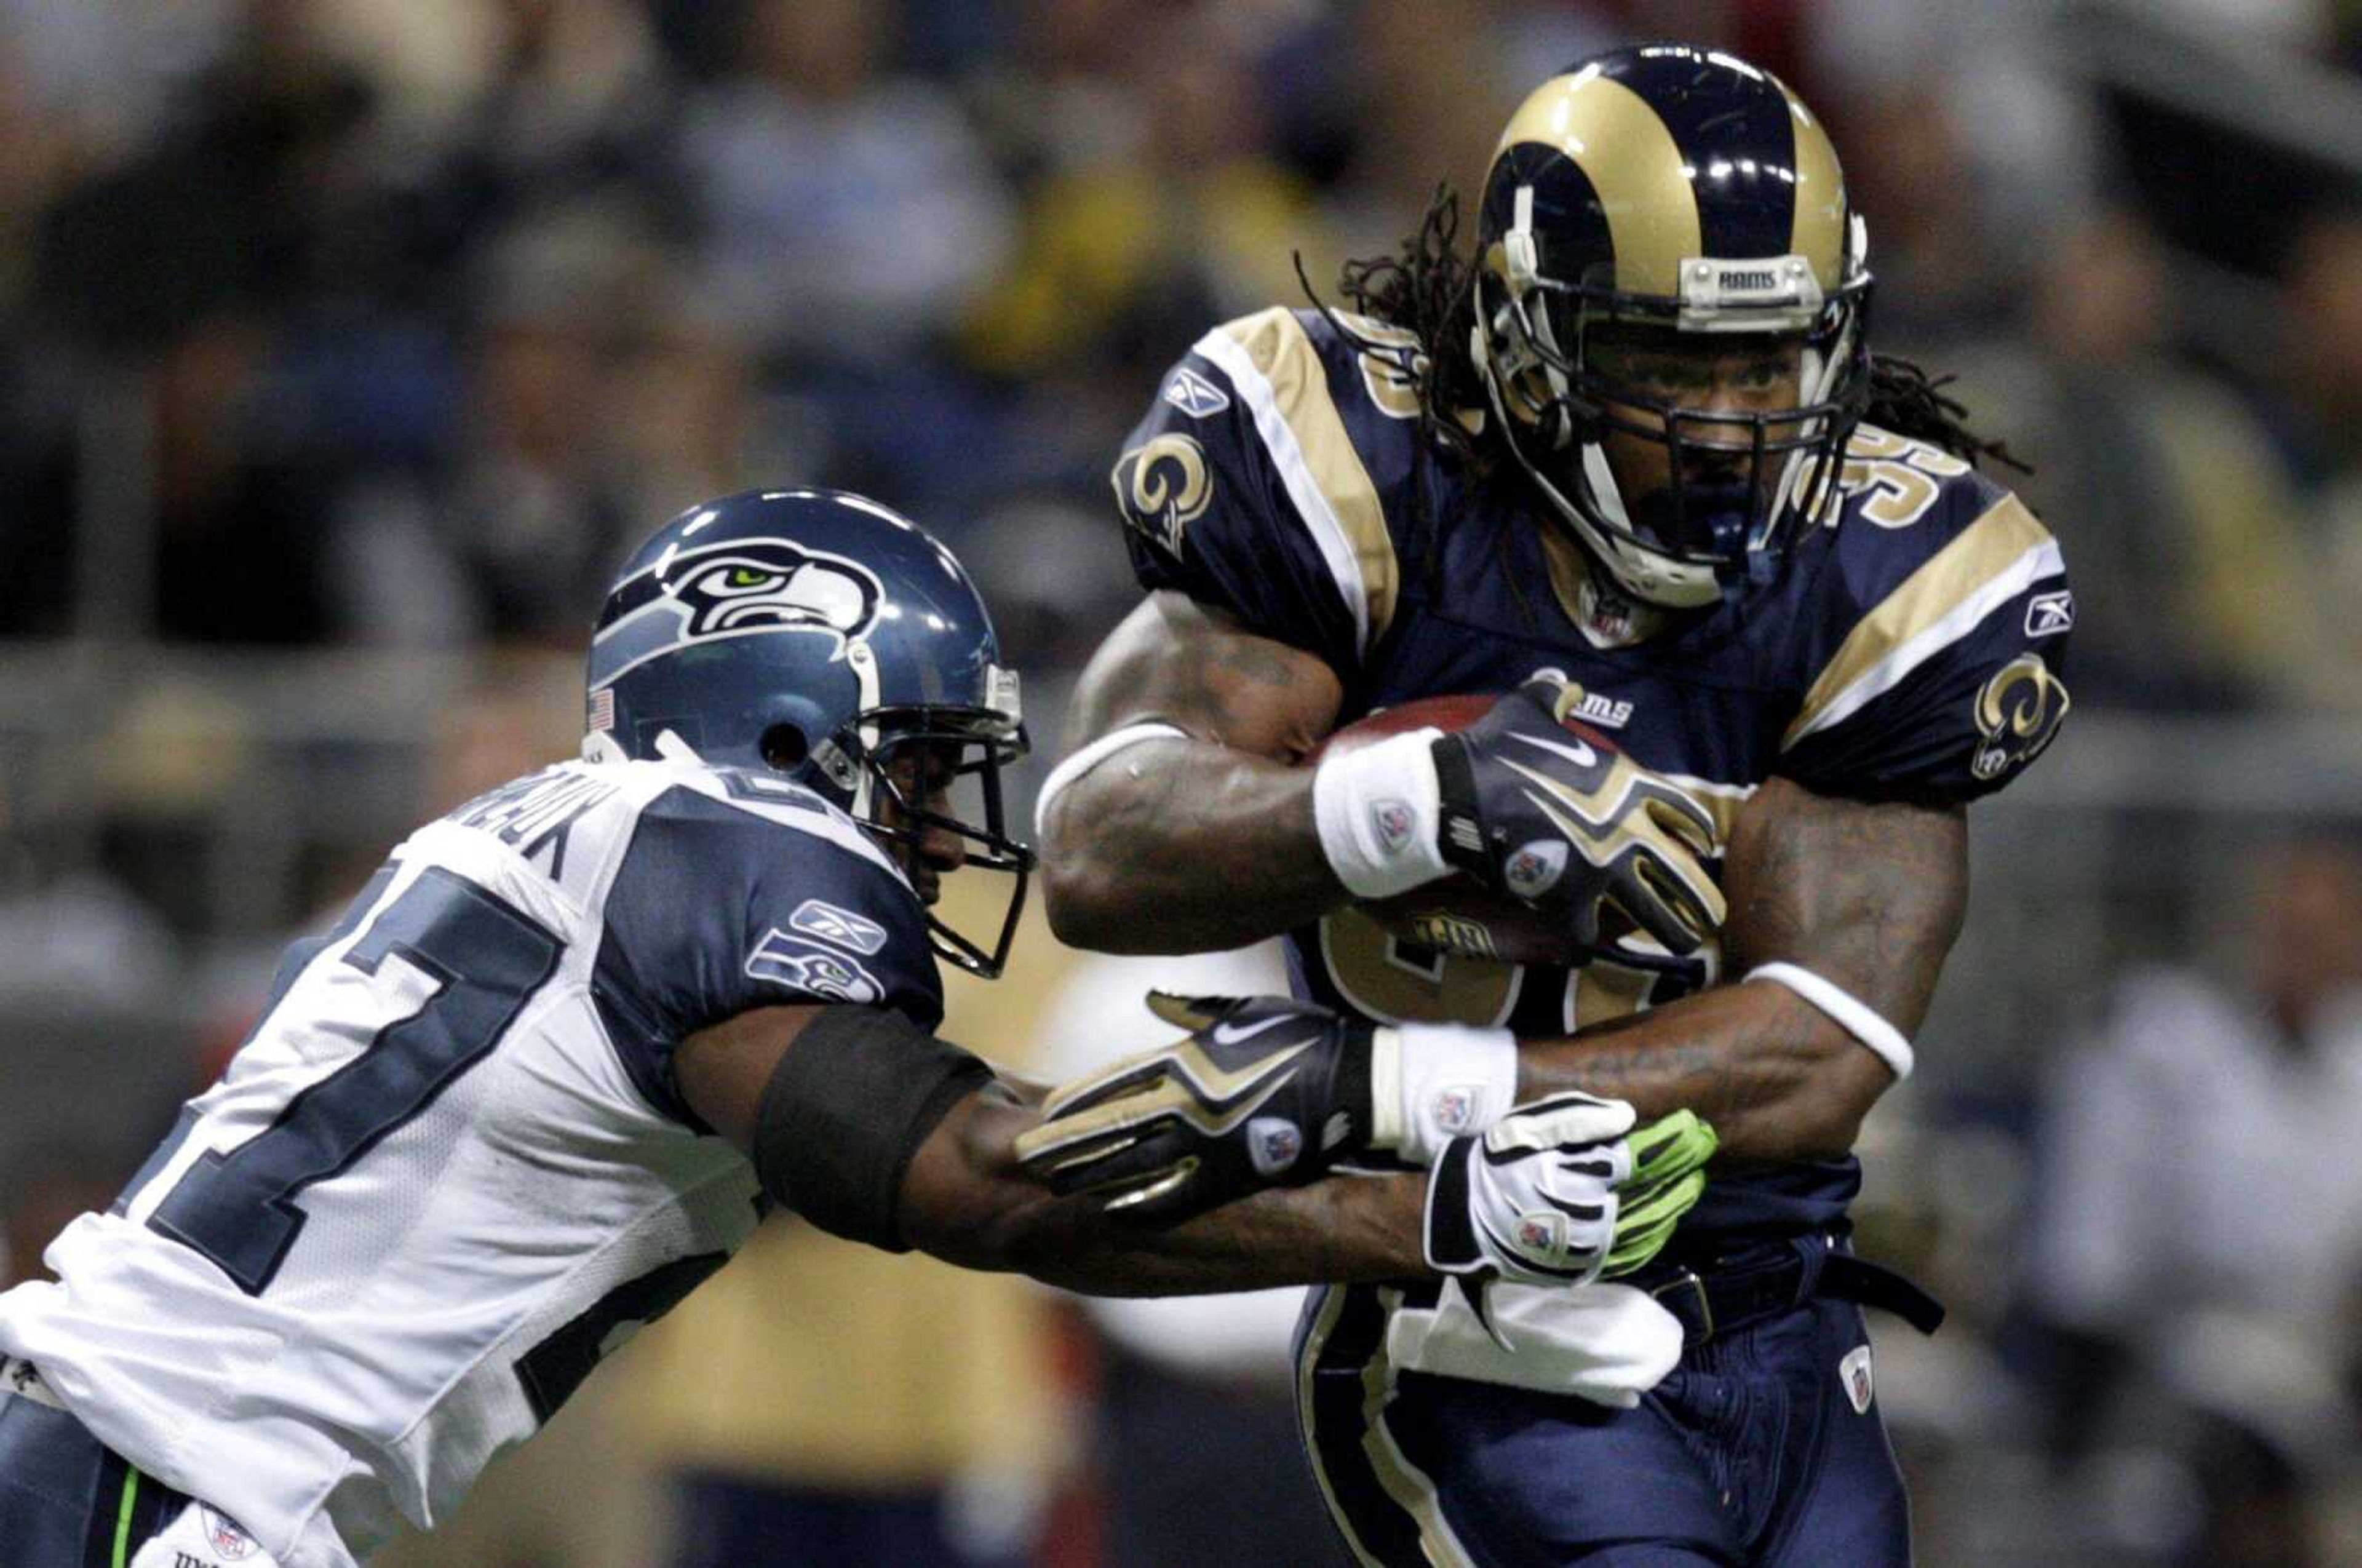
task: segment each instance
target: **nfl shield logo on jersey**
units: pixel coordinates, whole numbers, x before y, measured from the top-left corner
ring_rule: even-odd
[[[200,1506],[208,1542],[213,1551],[226,1560],[235,1562],[251,1558],[259,1549],[259,1543],[228,1516],[208,1507]]]
[[[1857,1414],[1867,1413],[1872,1396],[1871,1349],[1867,1343],[1849,1352],[1840,1362],[1839,1375],[1852,1408]]]

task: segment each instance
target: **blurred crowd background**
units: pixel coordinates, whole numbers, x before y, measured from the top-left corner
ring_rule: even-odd
[[[2023,783],[1974,812],[1976,895],[1914,1079],[1869,1124],[1863,1248],[1916,1272],[1954,1310],[1933,1342],[1880,1321],[1881,1397],[1915,1483],[1925,1563],[2362,1564],[2362,8],[2344,0],[1758,0],[1751,4],[1474,0],[0,0],[0,1002],[9,1017],[0,1143],[6,1270],[22,1278],[61,1219],[112,1190],[248,1027],[278,946],[332,911],[413,823],[574,746],[587,623],[624,547],[690,500],[757,483],[828,482],[872,492],[939,530],[979,575],[1050,756],[1076,665],[1134,599],[1104,476],[1163,369],[1213,321],[1286,301],[1411,232],[1440,180],[1471,188],[1522,92],[1581,53],[1648,35],[1725,44],[1787,76],[1830,124],[1871,236],[1875,342],[1925,361],[2035,470],[2015,480],[2064,541],[2080,599],[2065,737]],[[780,1221],[705,1292],[646,1336],[445,1530],[399,1550],[403,1568],[647,1568],[680,1561],[1088,1567],[1332,1562],[1292,1451],[1284,1298],[1118,1309],[841,1246]],[[1144,984],[1253,985],[1268,954],[1161,966],[1062,953],[1035,921],[1008,981],[956,988],[948,1033],[1051,1076],[1148,1038]]]

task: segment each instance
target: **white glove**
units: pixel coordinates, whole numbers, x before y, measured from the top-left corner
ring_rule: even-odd
[[[1712,1129],[1689,1111],[1678,1111],[1633,1134],[1637,1113],[1628,1102],[1566,1091],[1518,1108],[1483,1136],[1453,1140],[1437,1161],[1428,1189],[1424,1249],[1430,1266],[1451,1275],[1485,1273],[1517,1284],[1573,1285],[1630,1273],[1653,1259],[1705,1188],[1702,1167],[1717,1147]]]

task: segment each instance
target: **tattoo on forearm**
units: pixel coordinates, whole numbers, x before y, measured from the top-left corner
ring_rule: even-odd
[[[1965,827],[1959,810],[1828,800],[1775,779],[1758,793],[1734,836],[1725,875],[1733,910],[1724,933],[1727,977],[1738,979],[1758,964],[1779,959],[1801,964],[1842,987],[1906,1032],[1916,1031],[1959,922],[1965,894]],[[1882,1062],[1810,1006],[1776,986],[1728,986],[1594,1028],[1573,1039],[1528,1048],[1520,1088],[1529,1094],[1569,1087],[1630,1100],[1647,1117],[1687,1107],[1714,1121],[1727,1155],[1740,1159],[1781,1159],[1843,1152],[1863,1111],[1891,1080]]]
[[[1118,629],[1083,679],[1068,739],[1072,746],[1126,724],[1153,720],[1179,726],[1197,742],[1154,742],[1126,751],[1073,786],[1050,813],[1047,876],[1053,914],[1074,913],[1088,944],[1159,951],[1237,945],[1313,920],[1341,898],[1312,827],[1308,776],[1293,767],[1327,734],[1341,697],[1337,677],[1314,657],[1245,632],[1185,599],[1160,594]]]
[[[1943,960],[1958,934],[1966,904],[1965,817],[1962,808],[1835,801],[1775,779],[1760,794],[1766,810],[1743,817],[1731,848],[1727,878],[1737,896],[1726,935],[1727,955],[1734,975],[1777,958],[1802,964],[1842,987],[1908,1033],[1923,1020]]]

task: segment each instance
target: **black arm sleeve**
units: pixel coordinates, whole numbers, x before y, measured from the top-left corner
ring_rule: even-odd
[[[754,1136],[753,1163],[765,1191],[825,1231],[885,1250],[903,1253],[896,1210],[901,1184],[912,1156],[955,1104],[989,1080],[992,1073],[980,1059],[926,1032],[899,1011],[839,1004],[821,1010],[786,1051],[763,1093]]]

